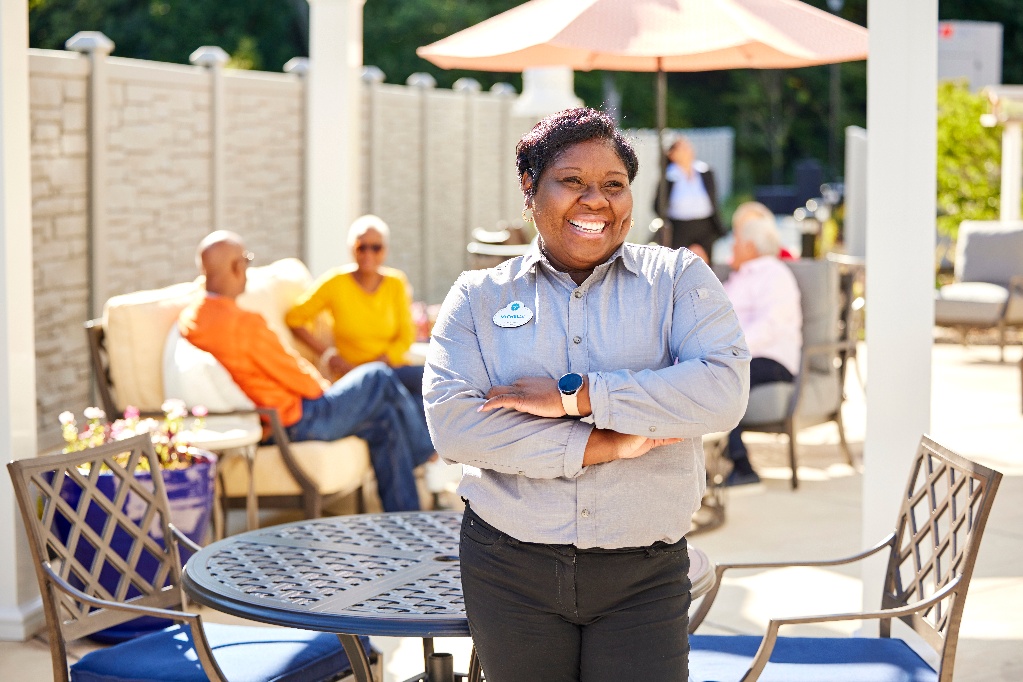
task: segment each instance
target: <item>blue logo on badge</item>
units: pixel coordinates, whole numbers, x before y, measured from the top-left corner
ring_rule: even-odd
[[[521,303],[516,302],[511,305],[511,310],[513,311],[517,311],[521,307]]]

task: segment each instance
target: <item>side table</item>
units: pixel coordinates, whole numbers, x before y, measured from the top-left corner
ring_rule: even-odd
[[[206,418],[204,428],[189,432],[188,439],[190,445],[213,452],[222,457],[241,455],[247,460],[248,484],[246,499],[246,530],[258,529],[258,503],[255,491],[254,466],[257,446],[262,438],[262,427],[258,418],[213,416]],[[220,541],[224,536],[225,522],[223,508],[218,498],[213,514],[215,539]]]

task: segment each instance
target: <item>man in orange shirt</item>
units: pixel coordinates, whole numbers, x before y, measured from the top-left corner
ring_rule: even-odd
[[[362,365],[330,385],[310,363],[286,350],[260,314],[240,309],[235,300],[245,290],[247,267],[252,258],[238,234],[219,230],[205,237],[199,246],[197,260],[206,279],[206,296],[185,309],[178,320],[182,336],[195,346],[212,354],[227,370],[244,393],[258,406],[276,408],[291,440],[335,440],[354,434],[367,441],[384,511],[407,511],[420,509],[413,468],[437,457],[420,410],[387,364],[376,362]]]

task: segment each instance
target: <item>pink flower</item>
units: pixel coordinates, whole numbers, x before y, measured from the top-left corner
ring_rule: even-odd
[[[140,416],[140,411],[137,407],[129,405],[126,408],[124,412],[124,417],[127,419],[138,419]]]
[[[204,406],[198,405],[193,407],[191,412],[193,416],[199,418],[206,417],[210,411]]]

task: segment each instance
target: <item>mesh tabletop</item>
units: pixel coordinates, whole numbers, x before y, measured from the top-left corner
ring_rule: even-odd
[[[287,626],[340,633],[416,637],[469,636],[461,591],[458,551],[461,512],[412,512],[342,516],[302,521],[246,532],[211,544],[190,559],[185,568],[184,588],[196,602],[240,617]]]

